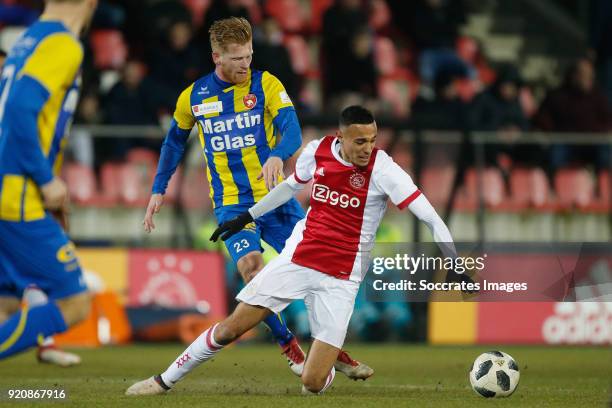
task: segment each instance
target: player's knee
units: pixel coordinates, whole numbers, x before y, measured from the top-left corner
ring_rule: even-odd
[[[305,370],[301,378],[303,384],[306,389],[311,392],[315,393],[319,393],[325,387],[326,377],[328,376],[320,376]]]
[[[214,333],[214,339],[217,343],[222,345],[226,345],[232,342],[238,338],[242,333],[239,333],[239,330],[230,323],[222,322],[215,327]]]
[[[58,301],[57,302],[66,323],[70,327],[86,319],[90,312],[91,306],[91,296],[87,291]]]
[[[252,252],[242,257],[238,262],[238,268],[241,275],[245,283],[247,283],[254,278],[255,275],[263,268],[264,264],[263,259],[261,253],[257,252]]]

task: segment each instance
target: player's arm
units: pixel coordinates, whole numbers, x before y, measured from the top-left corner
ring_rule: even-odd
[[[46,208],[51,209],[63,209],[67,203],[67,190],[63,181],[53,175],[52,167],[41,144],[38,126],[38,118],[41,111],[51,96],[70,86],[74,80],[82,63],[83,55],[82,47],[72,35],[65,33],[51,35],[42,41],[19,73],[12,88],[10,98],[6,105],[5,115],[12,118],[8,123],[11,128],[11,133],[19,136],[16,153],[25,173],[38,185],[42,193]]]
[[[272,150],[268,159],[264,165],[259,178],[264,178],[267,187],[270,191],[279,182],[282,175],[283,161],[289,158],[298,150],[302,143],[302,138],[301,129],[298,118],[293,105],[285,89],[279,80],[268,72],[264,72],[262,80],[266,103],[266,107],[272,116],[274,126],[281,135],[281,140]]]
[[[190,97],[193,86],[193,84],[183,91],[178,99],[174,115],[170,127],[162,144],[157,170],[152,189],[152,194],[148,205],[143,223],[146,232],[151,232],[155,227],[153,220],[154,214],[160,211],[163,204],[163,198],[167,188],[170,179],[174,173],[183,156],[190,133],[195,123],[195,119],[191,111]]]
[[[303,189],[305,185],[313,176],[315,169],[315,161],[314,154],[319,143],[318,140],[310,143],[305,147],[302,153],[297,160],[295,172],[272,190],[257,203],[246,211],[230,221],[224,223],[217,228],[211,236],[210,240],[217,241],[219,237],[224,241],[244,228],[247,224],[284,204],[294,197],[297,192]]]
[[[374,174],[374,181],[383,192],[388,195],[391,201],[401,209],[408,208],[418,219],[426,224],[432,233],[433,237],[445,257],[456,257],[456,252],[452,237],[446,225],[431,204],[414,183],[411,177],[384,152],[379,152],[380,157],[376,158],[383,163],[379,171]]]

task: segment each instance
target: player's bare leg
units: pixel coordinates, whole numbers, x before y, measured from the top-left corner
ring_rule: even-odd
[[[55,300],[62,314],[67,325],[70,327],[86,319],[89,314],[91,307],[91,296],[89,292],[83,292],[63,299]]]
[[[149,395],[162,394],[169,390],[178,381],[201,364],[209,360],[226,345],[230,344],[270,315],[271,311],[262,307],[240,303],[232,314],[223,321],[206,330],[182,353],[174,361],[165,372],[134,384],[126,390],[126,395]]]
[[[305,355],[299,344],[298,340],[288,329],[280,314],[275,315],[270,315],[264,322],[274,335],[282,351],[288,362],[290,368],[293,373],[298,376],[302,375],[305,359]],[[264,261],[261,253],[257,251],[253,251],[240,258],[237,263],[238,270],[245,283],[249,283],[264,266]]]
[[[334,366],[340,349],[322,341],[315,339],[308,353],[303,373],[301,378],[303,384],[302,393],[306,395],[321,394],[331,385],[335,376],[335,370]]]

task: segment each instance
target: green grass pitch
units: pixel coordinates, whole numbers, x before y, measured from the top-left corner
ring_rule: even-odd
[[[71,368],[57,368],[37,363],[32,351],[0,363],[0,406],[8,406],[8,389],[65,389],[69,400],[61,402],[62,406],[173,407],[327,407],[510,407],[607,407],[612,380],[612,351],[608,348],[582,347],[484,346],[450,347],[392,344],[348,344],[346,349],[376,369],[375,375],[367,381],[352,382],[339,372],[331,389],[322,397],[301,397],[299,380],[292,375],[276,346],[242,344],[223,351],[212,361],[200,367],[166,395],[146,397],[125,397],[123,392],[133,382],[162,371],[185,348],[179,344],[157,344],[82,350],[83,365]],[[469,386],[468,374],[469,366],[477,355],[491,349],[500,349],[510,354],[518,361],[521,372],[520,384],[514,395],[506,399],[485,399],[475,394]],[[33,406],[47,406],[50,402],[22,401],[11,404],[18,407]]]

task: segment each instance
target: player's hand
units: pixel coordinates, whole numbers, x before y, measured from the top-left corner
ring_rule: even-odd
[[[69,232],[69,213],[70,215],[69,206],[69,200],[66,200],[63,207],[55,210],[51,210],[51,213],[55,220],[59,223],[63,230],[67,233]]]
[[[152,194],[149,202],[143,222],[143,225],[146,232],[149,233],[154,229],[155,229],[155,225],[153,221],[154,214],[159,212],[163,204],[164,196],[158,193],[154,193],[156,194]]]
[[[258,181],[263,178],[265,182],[266,186],[269,191],[273,189],[280,182],[283,177],[283,161],[279,157],[275,156],[270,156],[264,164],[262,168],[262,171],[258,177]]]
[[[47,183],[40,187],[41,192],[43,197],[44,204],[46,209],[51,210],[59,210],[67,208],[68,202],[68,194],[66,185],[61,179],[54,177],[51,181]]]
[[[233,219],[222,224],[214,231],[210,238],[211,241],[216,242],[220,236],[222,240],[225,241],[232,236],[237,233],[241,231],[245,226],[253,221],[251,214],[247,211]]]

